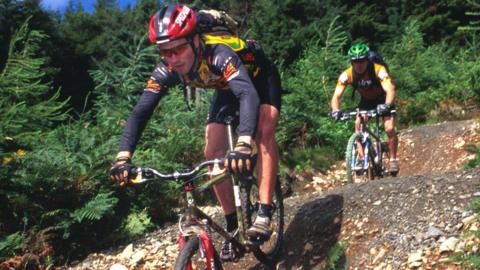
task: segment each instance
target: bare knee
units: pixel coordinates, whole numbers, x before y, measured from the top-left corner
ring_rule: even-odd
[[[226,149],[223,147],[215,147],[207,145],[204,150],[204,155],[207,160],[218,158],[225,156]]]
[[[279,111],[274,107],[270,105],[263,104],[260,108],[260,115],[258,123],[256,138],[256,141],[259,146],[270,143],[275,141],[275,133],[278,120],[279,116]]]
[[[220,124],[212,123],[207,126],[205,136],[206,143],[204,151],[204,155],[206,159],[220,158],[224,156],[227,148],[227,138],[226,133],[225,126]]]
[[[389,138],[392,138],[396,136],[394,127],[385,127],[385,132]]]

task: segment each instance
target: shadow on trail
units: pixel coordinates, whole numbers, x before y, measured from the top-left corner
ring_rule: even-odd
[[[328,195],[305,204],[298,210],[285,231],[285,236],[282,249],[278,257],[278,269],[286,270],[295,269],[328,269],[327,262],[327,254],[337,243],[337,239],[341,230],[343,206],[344,200],[342,196],[338,195]],[[249,270],[272,269],[276,269],[276,266],[268,266],[257,264]],[[345,257],[342,252],[335,266],[341,266],[345,264]]]

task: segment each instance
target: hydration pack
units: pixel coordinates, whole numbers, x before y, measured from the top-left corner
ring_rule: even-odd
[[[385,67],[388,73],[388,66],[383,59],[383,58],[378,51],[370,50],[368,54],[368,57],[369,61],[375,63],[385,66]]]
[[[237,36],[238,34],[239,23],[236,21],[224,11],[212,10],[201,10],[196,13],[197,19],[197,31],[202,34],[206,34],[215,36],[222,35],[232,35]]]

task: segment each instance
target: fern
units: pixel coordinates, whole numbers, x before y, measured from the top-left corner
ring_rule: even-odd
[[[71,218],[80,223],[86,220],[91,221],[95,220],[99,220],[106,215],[113,212],[113,208],[118,203],[118,199],[111,196],[113,192],[103,193],[99,194],[94,198],[87,203],[84,207],[75,211],[71,214]]]
[[[141,235],[147,231],[147,230],[152,228],[153,226],[151,219],[148,215],[147,211],[145,209],[138,213],[135,212],[130,214],[127,219],[126,223],[125,228],[126,231],[129,236],[136,236]]]
[[[8,53],[8,57],[5,66],[0,73],[0,95],[3,97],[0,100],[0,113],[2,116],[2,125],[0,125],[0,133],[4,136],[19,137],[24,141],[28,139],[35,140],[34,136],[52,126],[53,123],[64,120],[66,116],[65,108],[68,101],[58,102],[59,95],[58,91],[50,96],[51,88],[49,84],[43,82],[46,76],[44,69],[47,63],[47,59],[41,55],[40,42],[49,37],[41,32],[29,29],[29,17],[12,38]]]
[[[338,242],[328,251],[327,255],[327,259],[328,269],[333,270],[339,269],[337,265],[341,259],[341,258],[345,256],[345,251],[348,245],[348,241],[341,241],[343,242]],[[344,267],[340,269],[346,269],[346,265]]]
[[[475,0],[467,0],[467,3],[469,3],[471,7],[474,11],[466,11],[465,13],[466,17],[471,18],[473,19],[469,20],[469,25],[457,27],[461,31],[470,32],[475,33],[473,32],[478,32],[480,29],[480,20],[474,18],[478,18],[479,15],[480,17],[480,2],[479,2]]]
[[[9,235],[4,239],[0,241],[0,259],[2,259],[15,255],[15,251],[21,250],[20,249],[23,242],[23,237],[20,232],[16,232],[16,233]]]

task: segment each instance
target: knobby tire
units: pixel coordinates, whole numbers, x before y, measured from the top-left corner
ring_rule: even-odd
[[[353,166],[352,168],[352,155],[353,151],[356,147],[356,143],[357,139],[359,136],[359,134],[355,133],[350,136],[350,137],[347,144],[345,155],[346,164],[347,182],[349,184],[354,182],[354,176],[355,172]],[[354,167],[356,165],[354,164],[353,164]]]
[[[273,196],[272,223],[273,227],[273,231],[270,239],[261,245],[253,248],[253,254],[259,261],[266,265],[273,265],[276,256],[280,250],[283,239],[284,215],[283,194],[282,196],[281,186],[278,176],[276,183]],[[249,228],[251,226],[258,209],[258,204],[259,200],[258,195],[258,186],[256,178],[248,179],[241,190],[241,201],[244,220],[245,224],[245,228]]]
[[[175,265],[175,270],[186,270],[189,262],[192,262],[192,264],[199,263],[199,264],[204,263],[202,264],[206,266],[203,268],[199,268],[198,266],[191,269],[207,269],[206,262],[198,262],[192,261],[193,256],[198,253],[198,256],[200,256],[199,252],[199,248],[200,240],[198,236],[190,236],[183,244],[183,246],[178,255]],[[223,270],[222,264],[218,254],[214,248],[214,257],[213,259],[215,270]]]

